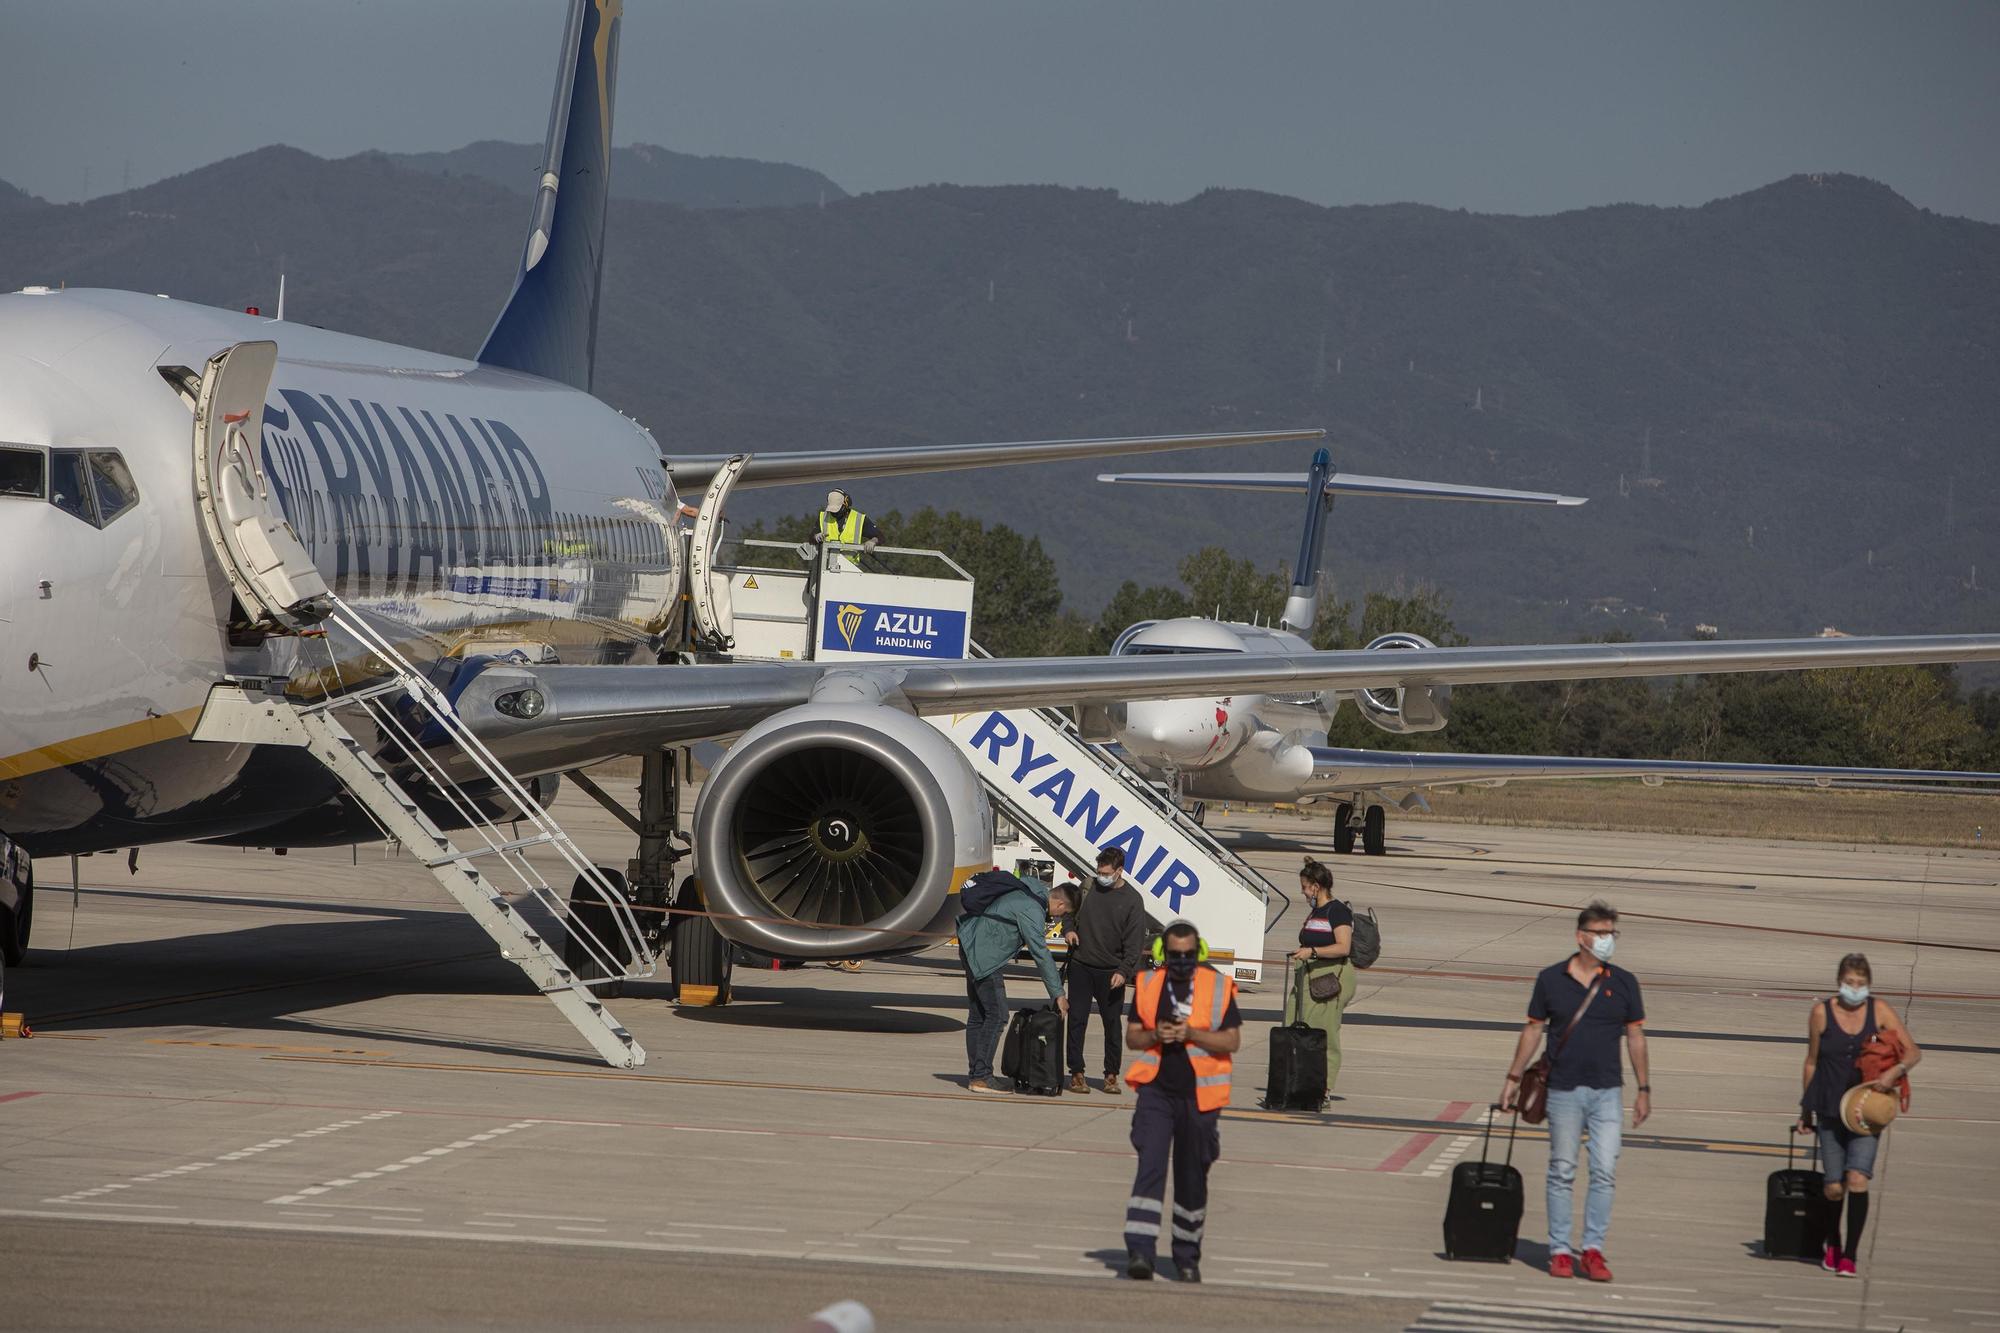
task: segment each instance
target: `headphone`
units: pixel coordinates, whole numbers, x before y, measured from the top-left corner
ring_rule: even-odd
[[[1165,965],[1165,931],[1153,938],[1151,946],[1151,958],[1155,965]],[[1207,961],[1210,955],[1209,946],[1205,938],[1197,934],[1197,946],[1195,958],[1198,963]],[[1168,930],[1177,925],[1192,924],[1181,920],[1169,923]]]

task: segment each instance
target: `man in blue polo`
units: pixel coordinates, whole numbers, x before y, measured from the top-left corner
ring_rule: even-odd
[[[1503,1110],[1517,1105],[1521,1079],[1546,1028],[1550,1061],[1547,1102],[1550,1155],[1546,1191],[1550,1275],[1571,1278],[1579,1270],[1590,1280],[1608,1282],[1613,1277],[1603,1252],[1615,1192],[1615,1167],[1621,1144],[1623,1074],[1618,1043],[1622,1035],[1629,1051],[1636,1085],[1632,1127],[1638,1128],[1650,1115],[1649,1064],[1643,1027],[1645,1015],[1639,983],[1631,973],[1610,964],[1619,936],[1617,911],[1602,902],[1593,902],[1578,915],[1575,954],[1543,970],[1536,979],[1525,1023],[1499,1100]],[[1573,1252],[1573,1189],[1578,1155],[1586,1127],[1590,1138],[1589,1180],[1580,1261]]]

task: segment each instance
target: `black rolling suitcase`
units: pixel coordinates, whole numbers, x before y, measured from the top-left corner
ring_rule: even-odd
[[[1064,1017],[1052,1006],[1017,1011],[1013,1016],[1003,1042],[1001,1073],[1014,1081],[1016,1092],[1051,1096],[1060,1095],[1063,1075]]]
[[[1796,1134],[1787,1134],[1787,1168],[1769,1173],[1763,1237],[1763,1253],[1766,1258],[1820,1260],[1826,1237],[1827,1206],[1824,1197],[1824,1178],[1818,1167],[1818,1145],[1815,1137],[1810,1169],[1796,1169],[1794,1163]]]
[[[1446,1215],[1443,1224],[1445,1258],[1507,1263],[1514,1255],[1524,1203],[1523,1181],[1520,1171],[1510,1165],[1516,1125],[1510,1124],[1506,1161],[1496,1164],[1488,1160],[1492,1122],[1500,1108],[1495,1104],[1487,1118],[1480,1162],[1461,1162],[1453,1169]]]
[[[1270,1109],[1319,1111],[1323,1105],[1326,1093],[1327,1037],[1325,1031],[1300,1022],[1272,1028],[1269,1045],[1269,1065],[1264,1106]],[[1302,971],[1296,984],[1303,985]]]

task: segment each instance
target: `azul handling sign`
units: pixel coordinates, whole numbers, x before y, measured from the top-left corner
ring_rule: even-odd
[[[957,610],[859,603],[834,599],[823,606],[820,649],[908,657],[959,659],[965,657],[967,644],[967,613]]]

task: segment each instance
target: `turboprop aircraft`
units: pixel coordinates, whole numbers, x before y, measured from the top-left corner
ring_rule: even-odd
[[[457,357],[130,291],[34,288],[0,298],[0,827],[14,894],[0,896],[8,958],[25,949],[33,910],[25,859],[188,839],[273,847],[367,841],[423,806],[435,832],[486,816],[394,781],[433,746],[470,753],[441,761],[516,815],[533,821],[554,777],[615,756],[642,755],[641,812],[627,819],[653,872],[691,854],[671,945],[675,968],[735,943],[784,959],[842,959],[915,950],[949,927],[964,876],[991,863],[992,809],[966,758],[919,715],[1144,699],[1363,690],[1430,700],[1457,683],[2000,659],[1998,635],[1318,652],[1278,639],[1226,654],[999,660],[867,660],[865,635],[842,659],[749,663],[691,650],[681,599],[732,487],[1317,437],[1309,431],[926,447],[843,454],[665,458],[651,434],[592,394],[620,13],[618,0],[572,0],[542,174],[513,291],[475,357]],[[507,906],[441,838],[423,861],[508,948],[542,948],[534,933],[488,918]],[[333,739],[313,721],[319,700],[394,700],[399,689],[431,710],[404,731],[391,715],[380,734]],[[666,817],[679,790],[662,748],[731,740],[702,786],[685,847],[671,845]],[[686,557],[673,526],[683,486],[708,485]],[[559,1002],[576,977],[544,968],[539,984]],[[601,875],[638,899],[662,885]]]
[[[1335,798],[1334,851],[1351,854],[1358,836],[1365,854],[1386,854],[1386,800],[1410,808],[1427,788],[1566,778],[1637,777],[1655,786],[1666,779],[1716,779],[1763,783],[2000,782],[2000,773],[1639,759],[1385,751],[1320,745],[1341,703],[1350,702],[1375,728],[1396,735],[1439,731],[1449,723],[1451,685],[1411,673],[1398,686],[1134,701],[1084,710],[1083,731],[1093,739],[1113,743],[1130,763],[1196,806],[1211,800],[1310,804]],[[1272,626],[1190,617],[1134,623],[1114,641],[1113,656],[1142,657],[1310,652],[1327,524],[1335,497],[1345,495],[1570,506],[1586,502],[1580,497],[1347,474],[1334,471],[1330,451],[1320,448],[1307,473],[1127,473],[1099,475],[1102,482],[1304,495],[1306,503],[1300,546],[1284,612]],[[1440,653],[1431,641],[1412,632],[1390,632],[1373,639],[1362,652]]]

